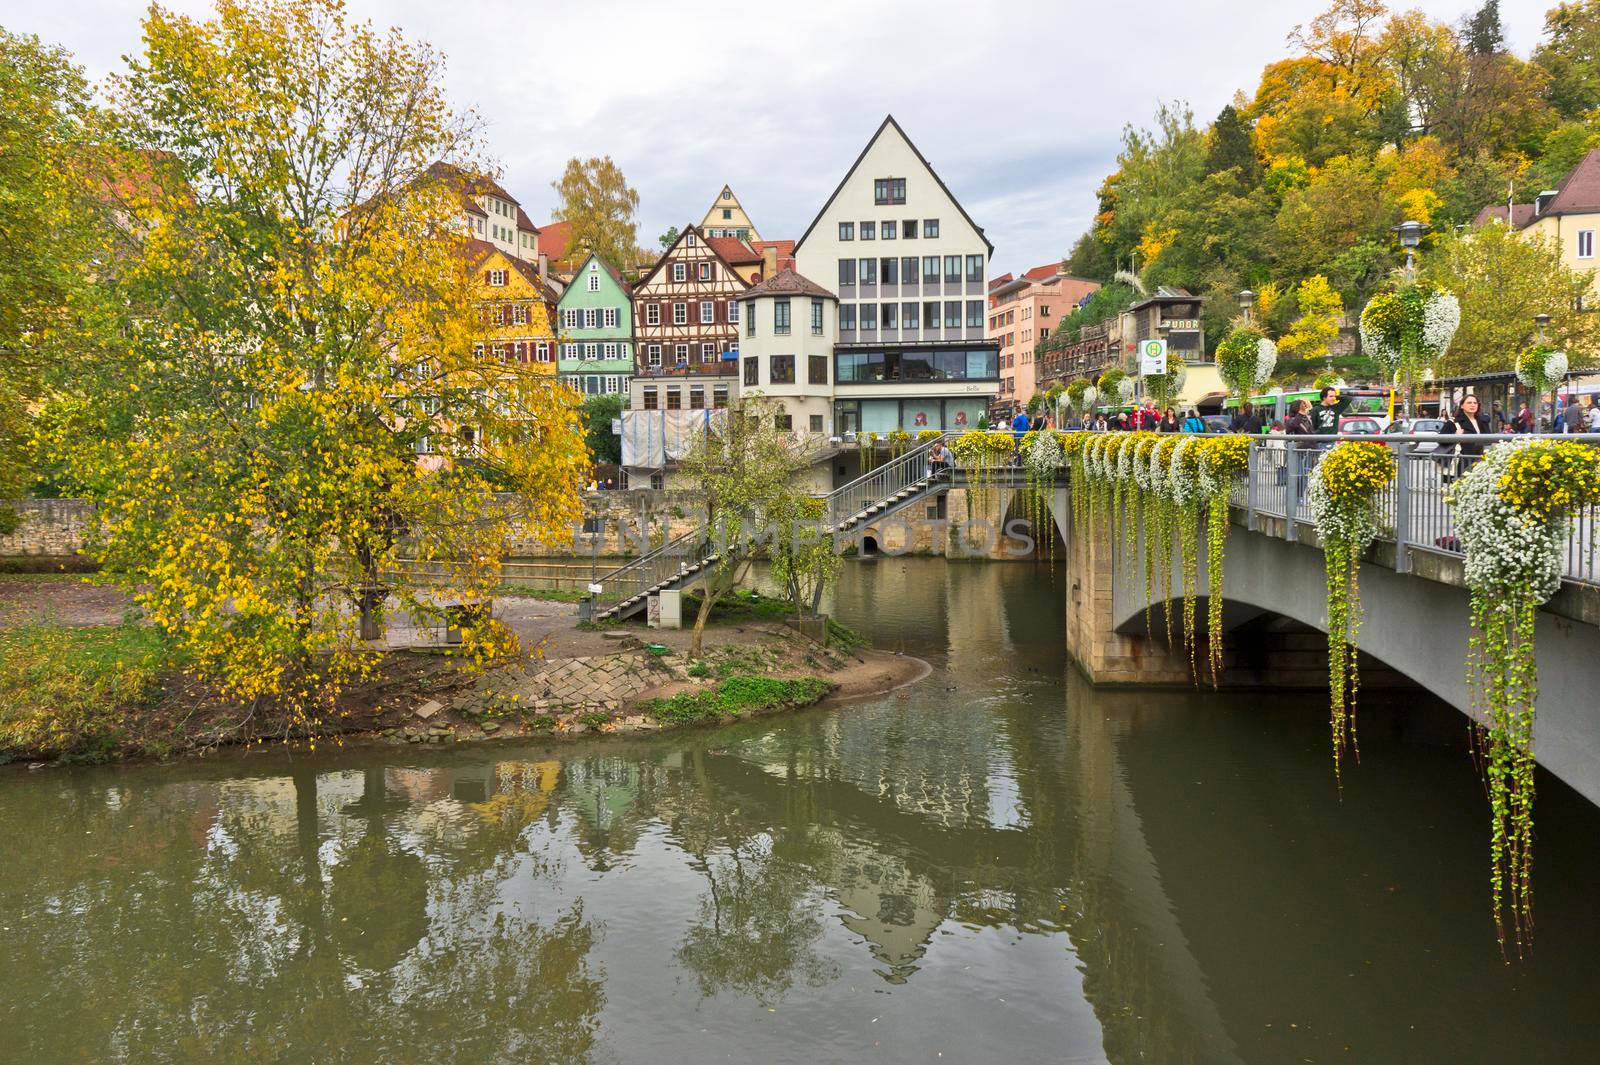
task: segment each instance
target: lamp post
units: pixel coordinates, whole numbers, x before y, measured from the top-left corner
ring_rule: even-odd
[[[1415,254],[1424,233],[1429,228],[1426,224],[1413,220],[1407,220],[1394,227],[1400,242],[1406,253],[1404,272],[1405,283],[1409,286],[1415,282]],[[1406,416],[1408,420],[1414,416],[1415,394],[1411,364],[1414,360],[1414,353],[1408,353],[1405,369],[1406,407]]]
[[[1252,315],[1252,309],[1257,297],[1256,293],[1248,289],[1239,291],[1237,298],[1242,315],[1245,324],[1250,324]]]
[[[1536,326],[1538,344],[1543,345],[1547,340],[1547,327],[1552,317],[1547,313],[1541,312],[1532,316]],[[1552,382],[1550,428],[1552,432],[1557,431],[1557,400],[1559,393],[1559,382]]]

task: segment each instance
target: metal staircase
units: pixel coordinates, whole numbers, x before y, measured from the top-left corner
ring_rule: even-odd
[[[651,594],[686,585],[721,559],[715,542],[704,529],[695,529],[596,579],[602,590],[590,598],[594,619],[627,618],[644,609]],[[936,484],[928,468],[927,455],[936,440],[929,439],[824,496],[823,535],[836,535],[909,506]],[[937,486],[940,491],[946,486],[942,477]],[[940,438],[952,437],[954,433],[943,433]]]

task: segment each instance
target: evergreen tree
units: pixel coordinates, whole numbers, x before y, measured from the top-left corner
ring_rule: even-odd
[[[1504,31],[1500,15],[1499,0],[1485,0],[1478,11],[1467,20],[1462,36],[1470,54],[1478,56],[1494,55],[1504,50]]]
[[[1254,186],[1260,179],[1260,164],[1252,141],[1250,125],[1232,104],[1222,108],[1213,124],[1205,165],[1207,174],[1214,174],[1236,169],[1245,186]]]

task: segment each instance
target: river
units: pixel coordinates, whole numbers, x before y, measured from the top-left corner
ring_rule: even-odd
[[[1334,788],[1324,703],[1314,695],[1089,690],[1063,657],[1062,573],[1042,566],[891,558],[846,567],[834,611],[881,646],[926,657],[936,668],[925,682],[870,703],[819,709],[729,727],[640,738],[452,749],[355,746],[306,754],[267,749],[181,765],[0,772],[0,942],[0,1061],[571,1062],[1582,1062],[1600,1060],[1594,960],[1600,957],[1600,813],[1547,776],[1540,781],[1533,954],[1506,966],[1489,917],[1486,805],[1459,716],[1420,697],[1363,706],[1360,766],[1347,766],[1342,798]]]

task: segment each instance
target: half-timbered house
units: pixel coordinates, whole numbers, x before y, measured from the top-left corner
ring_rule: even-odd
[[[633,287],[636,369],[629,391],[633,410],[681,410],[712,409],[727,406],[737,391],[739,298],[751,286],[695,225],[690,225]]]

